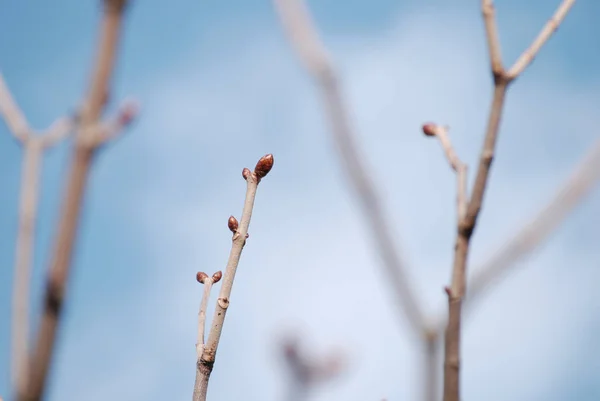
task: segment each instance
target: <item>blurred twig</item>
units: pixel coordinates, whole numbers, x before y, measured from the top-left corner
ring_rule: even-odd
[[[54,251],[51,262],[45,290],[43,315],[39,327],[35,349],[31,356],[27,391],[18,393],[18,401],[40,401],[43,397],[56,340],[56,336],[67,286],[80,211],[88,175],[93,157],[97,149],[106,139],[105,130],[99,120],[108,97],[109,85],[117,50],[126,0],[103,0],[104,11],[100,33],[100,41],[89,91],[83,103],[78,123],[78,129],[63,202]]]
[[[332,353],[322,358],[315,359],[306,354],[301,348],[297,338],[287,338],[282,345],[283,357],[291,375],[291,386],[288,393],[287,401],[302,401],[307,399],[311,391],[318,385],[329,381],[335,378],[341,373],[343,366],[343,360],[341,355],[336,353]]]
[[[302,0],[273,0],[282,24],[299,58],[314,78],[322,95],[335,142],[340,152],[347,176],[354,188],[367,221],[375,238],[384,266],[400,308],[417,336],[421,336],[425,329],[425,321],[409,281],[405,263],[397,249],[398,239],[394,237],[388,224],[390,219],[383,207],[371,178],[370,172],[365,165],[365,160],[355,143],[355,135],[341,91],[339,80],[329,56],[317,33],[306,6]]]
[[[64,118],[57,120],[41,135],[36,135],[30,127],[26,119],[13,98],[8,87],[0,73],[0,114],[5,120],[10,132],[21,145],[23,149],[22,174],[20,188],[18,222],[13,283],[11,337],[11,379],[13,388],[22,393],[27,387],[28,367],[27,363],[29,335],[29,305],[31,272],[34,254],[35,233],[41,163],[44,149],[49,147],[66,137],[73,127],[70,119]]]

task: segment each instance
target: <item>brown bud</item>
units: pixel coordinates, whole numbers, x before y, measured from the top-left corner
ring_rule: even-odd
[[[228,220],[228,226],[231,232],[235,233],[237,231],[238,227],[238,223],[237,219],[233,216],[230,216]]]
[[[267,154],[260,159],[256,165],[254,172],[259,179],[263,178],[264,177],[269,173],[272,168],[274,163],[274,159],[272,154]]]
[[[242,172],[242,176],[246,181],[251,174],[251,172],[248,168],[244,168]]]
[[[437,131],[437,125],[433,123],[427,123],[422,126],[423,133],[427,136],[435,136]]]
[[[214,273],[212,277],[213,283],[216,283],[221,280],[222,276],[222,272],[220,271],[218,271]]]
[[[196,277],[197,281],[200,283],[204,284],[205,280],[209,277],[208,276],[206,273],[202,272],[197,272]]]

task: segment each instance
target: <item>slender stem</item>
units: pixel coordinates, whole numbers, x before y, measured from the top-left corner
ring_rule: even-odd
[[[553,18],[546,26],[532,45],[521,57],[510,70],[507,74],[503,67],[501,58],[499,40],[494,14],[493,4],[492,0],[482,0],[482,6],[492,70],[495,85],[485,138],[474,185],[464,218],[459,221],[457,232],[451,287],[446,288],[448,299],[448,319],[445,336],[444,387],[444,401],[460,401],[460,354],[462,306],[466,291],[466,272],[470,241],[481,209],[485,192],[487,187],[491,166],[494,156],[501,117],[507,90],[509,86],[525,68],[558,25],[572,5],[573,1],[565,0]]]
[[[203,353],[204,347],[206,316],[207,305],[209,300],[210,294],[212,288],[213,282],[212,278],[208,277],[204,281],[204,287],[203,294],[199,310],[198,317],[198,334],[196,347],[197,353],[197,358],[200,359]]]
[[[424,370],[423,381],[425,388],[423,389],[424,401],[438,401],[438,382],[439,384],[438,363],[439,339],[436,333],[432,331],[431,334],[425,337],[424,346]]]
[[[1,72],[0,74],[0,113],[3,117],[10,131],[17,140],[23,142],[31,136],[30,128],[24,115],[17,105],[12,96],[8,87],[5,82]]]
[[[16,247],[13,292],[12,329],[12,373],[13,387],[19,391],[24,391],[27,387],[28,368],[27,363],[29,335],[29,317],[30,284],[35,235],[39,185],[40,166],[43,149],[41,139],[29,135],[23,143],[24,155],[22,166],[21,191],[19,205],[19,220]]]
[[[77,136],[66,187],[53,257],[51,261],[44,297],[44,308],[34,352],[30,360],[31,366],[28,392],[18,394],[18,401],[40,401],[44,393],[51,362],[70,270],[71,260],[85,187],[91,163],[98,143],[89,138],[100,116],[107,97],[108,87],[116,53],[125,2],[124,0],[104,0],[104,10],[97,61],[92,75],[90,91],[84,103],[81,116],[81,128]]]
[[[201,356],[197,360],[195,385],[193,395],[193,401],[206,401],[208,384],[213,367],[226,315],[230,302],[232,288],[242,251],[246,242],[258,185],[263,177],[267,175],[273,165],[273,156],[269,154],[262,157],[257,164],[254,172],[244,168],[243,174],[247,184],[246,194],[240,223],[230,218],[229,227],[234,233],[232,239],[232,245],[222,283],[208,337]]]
[[[533,60],[539,52],[542,47],[557,29],[575,3],[575,0],[563,0],[553,15],[545,25],[529,47],[521,55],[509,70],[506,75],[511,79],[516,79],[527,67]]]

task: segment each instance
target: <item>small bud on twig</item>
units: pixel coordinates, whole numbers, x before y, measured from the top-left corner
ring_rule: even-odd
[[[230,216],[228,220],[228,227],[232,233],[235,233],[238,229],[238,223],[237,219],[233,216]]]
[[[437,125],[433,123],[427,123],[422,126],[423,133],[427,136],[435,136],[437,131]]]
[[[251,174],[251,172],[248,168],[244,168],[242,172],[242,176],[246,181]]]
[[[259,179],[263,178],[264,177],[269,173],[272,168],[274,163],[274,159],[272,154],[267,154],[260,159],[256,165],[254,172]]]
[[[197,272],[196,277],[197,281],[200,283],[204,284],[205,280],[209,277],[208,276],[206,273],[202,272]]]
[[[220,271],[218,271],[214,273],[212,277],[213,283],[217,283],[222,277],[222,272]]]

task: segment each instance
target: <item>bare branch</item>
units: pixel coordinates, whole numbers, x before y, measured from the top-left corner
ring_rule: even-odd
[[[79,215],[91,162],[96,149],[87,137],[97,124],[107,97],[109,83],[120,35],[125,0],[103,0],[104,8],[98,53],[94,72],[91,79],[90,90],[84,102],[81,115],[81,128],[78,133],[68,178],[53,256],[50,267],[45,291],[43,315],[41,320],[35,349],[30,361],[31,365],[28,392],[18,394],[18,401],[40,401],[43,395],[51,362],[68,280]]]
[[[480,296],[484,293],[488,285],[498,278],[517,262],[529,254],[547,238],[565,219],[568,215],[585,197],[594,186],[600,178],[600,139],[596,142],[547,205],[527,224],[519,230],[515,230],[516,234],[486,262],[474,271],[466,301],[466,305],[471,305]]]
[[[504,69],[502,61],[500,41],[495,16],[495,10],[493,0],[482,0],[482,12],[484,20],[487,40],[492,72],[493,72],[494,76],[499,76],[504,75]]]
[[[233,232],[231,249],[225,272],[208,338],[202,354],[197,360],[196,369],[196,378],[193,395],[193,401],[205,401],[210,377],[214,364],[226,314],[229,306],[232,288],[242,251],[248,237],[248,230],[250,223],[257,189],[260,182],[272,169],[274,161],[273,155],[269,154],[262,157],[258,162],[253,173],[247,169],[243,169],[243,175],[247,183],[247,190],[241,220],[238,224],[235,218],[228,218],[228,226]]]
[[[35,229],[37,217],[40,168],[43,149],[41,140],[34,136],[29,136],[23,142],[24,155],[22,164],[21,191],[19,199],[19,218],[16,247],[12,301],[12,339],[11,376],[13,387],[22,391],[27,388],[28,368],[27,364],[29,351],[28,347],[29,335],[29,324],[30,310],[29,306],[31,273],[32,266],[35,235]]]
[[[44,132],[40,138],[42,141],[44,148],[48,148],[67,137],[74,128],[73,119],[64,117],[57,120]]]
[[[9,129],[16,139],[23,142],[31,135],[29,126],[26,119],[14,100],[7,85],[6,84],[1,73],[0,74],[0,113],[6,122]]]
[[[507,74],[508,78],[512,80],[518,77],[533,60],[541,48],[557,29],[575,3],[575,0],[563,0],[563,1],[532,43],[529,48],[525,50],[509,70]]]
[[[466,273],[470,239],[474,231],[481,208],[495,151],[498,132],[507,89],[516,76],[523,70],[557,26],[571,6],[573,2],[566,0],[532,45],[515,64],[509,73],[504,72],[501,58],[499,41],[492,0],[482,0],[482,6],[494,82],[494,92],[482,151],[474,185],[464,218],[459,220],[457,232],[451,287],[445,288],[448,295],[449,311],[445,339],[444,384],[444,401],[460,401],[459,375],[460,369],[460,340],[462,305],[466,290]]]
[[[449,127],[441,126],[432,123],[428,123],[423,126],[423,131],[426,136],[434,136],[438,138],[443,149],[446,157],[452,169],[456,172],[457,180],[457,212],[458,220],[461,221],[464,217],[466,213],[467,203],[467,165],[462,162],[456,153],[453,147],[448,134]]]
[[[197,354],[197,358],[200,359],[204,351],[204,347],[206,316],[206,311],[212,285],[220,280],[222,276],[221,271],[217,271],[211,278],[203,272],[198,272],[196,277],[198,282],[204,284],[204,289],[198,315],[198,334],[196,346]]]
[[[398,239],[393,236],[388,225],[389,218],[382,206],[367,168],[355,142],[355,137],[335,72],[329,57],[317,33],[305,4],[300,0],[273,0],[275,8],[278,12],[282,25],[299,57],[318,84],[324,101],[334,140],[339,150],[348,177],[355,190],[364,214],[374,236],[387,274],[401,310],[417,336],[421,336],[426,327],[423,314],[418,305],[406,272],[405,264],[396,248]]]

